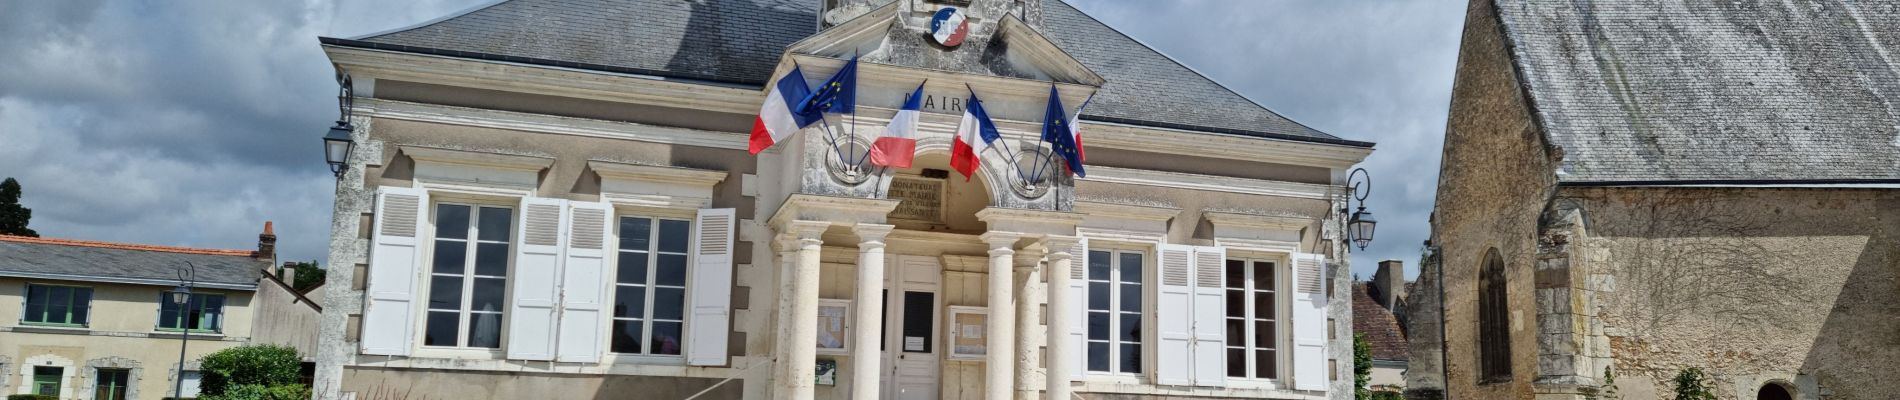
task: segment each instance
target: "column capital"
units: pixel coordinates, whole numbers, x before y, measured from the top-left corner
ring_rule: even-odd
[[[1081,239],[1077,236],[1057,235],[1046,235],[1041,238],[1041,243],[1047,252],[1046,255],[1053,260],[1059,258],[1066,259],[1075,256],[1071,252]]]
[[[795,237],[796,239],[801,240],[818,239],[823,233],[833,223],[826,221],[800,220],[795,220],[787,223],[784,227],[784,232]]]
[[[1013,250],[1016,242],[1023,237],[1022,233],[1002,231],[989,231],[980,235],[979,239],[989,245],[994,250],[998,249]]]
[[[878,245],[882,245],[885,237],[895,229],[894,225],[883,224],[857,223],[850,228],[860,238],[860,247],[866,244],[876,243]]]

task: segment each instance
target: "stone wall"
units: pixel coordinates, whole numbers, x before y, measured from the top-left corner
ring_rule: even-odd
[[[1509,51],[1489,1],[1470,2],[1453,92],[1433,220],[1432,244],[1436,247],[1443,275],[1445,331],[1444,358],[1446,398],[1465,399],[1529,398],[1537,359],[1533,274],[1537,260],[1537,236],[1540,216],[1553,189],[1558,155],[1538,130],[1510,61]],[[1477,302],[1480,267],[1486,252],[1495,249],[1504,260],[1506,274],[1512,380],[1480,384]],[[1436,374],[1419,364],[1410,373],[1415,376]],[[1418,335],[1415,340],[1424,340],[1431,335]],[[1432,315],[1415,319],[1435,319]]]
[[[1670,392],[1675,373],[1688,367],[1705,368],[1723,398],[1752,398],[1763,384],[1774,383],[1792,388],[1798,398],[1861,399],[1900,398],[1900,370],[1890,365],[1900,354],[1900,300],[1893,296],[1900,278],[1900,191],[1851,189],[1595,188],[1564,188],[1558,200],[1559,207],[1575,207],[1588,235],[1571,241],[1576,268],[1587,269],[1590,289],[1569,301],[1597,306],[1609,346],[1621,393]]]

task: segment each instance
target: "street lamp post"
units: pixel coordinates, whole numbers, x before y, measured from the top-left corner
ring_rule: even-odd
[[[180,282],[170,296],[170,301],[176,306],[182,319],[180,323],[181,333],[181,343],[179,360],[175,377],[175,383],[174,398],[183,398],[182,393],[183,373],[186,361],[186,351],[189,339],[190,319],[186,309],[192,296],[191,289],[195,282],[195,265],[185,262],[189,268],[181,267],[176,270]]]
[[[1370,192],[1370,179],[1369,174],[1364,168],[1355,168],[1349,175],[1347,188],[1349,196],[1346,202],[1346,208],[1339,209],[1342,214],[1348,212],[1354,199],[1360,203],[1357,209],[1351,213],[1347,223],[1347,232],[1349,240],[1358,246],[1359,250],[1364,250],[1373,239],[1377,221],[1373,217],[1371,212],[1366,211],[1365,200]]]

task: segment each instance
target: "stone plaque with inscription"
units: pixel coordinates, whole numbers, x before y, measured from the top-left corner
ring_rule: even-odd
[[[893,178],[886,198],[901,201],[888,218],[933,223],[941,223],[943,219],[942,205],[945,183],[943,179],[938,179],[900,175]]]

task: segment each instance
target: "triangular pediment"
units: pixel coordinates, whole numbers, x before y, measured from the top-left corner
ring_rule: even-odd
[[[890,3],[792,44],[787,50],[787,56],[814,56],[843,59],[858,55],[862,62],[988,76],[1045,81],[1057,83],[1098,87],[1106,81],[1078,60],[1062,50],[1053,42],[1013,14],[1005,14],[990,18],[971,17],[969,38],[955,48],[934,43],[927,30],[928,15],[937,9],[920,12],[909,9],[910,1]]]

